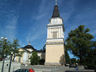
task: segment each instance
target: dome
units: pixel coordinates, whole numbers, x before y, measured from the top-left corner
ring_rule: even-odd
[[[26,45],[26,46],[22,48],[26,49],[30,49],[37,50],[31,45]]]

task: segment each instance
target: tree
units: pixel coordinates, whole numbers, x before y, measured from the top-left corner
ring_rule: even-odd
[[[93,46],[90,50],[90,51],[86,57],[85,60],[85,62],[89,69],[90,68],[95,69],[96,71],[96,41],[93,42],[92,40]]]
[[[10,54],[10,51],[11,47],[10,49],[11,44],[6,38],[2,38],[0,41],[0,52],[1,58],[5,58],[6,57]]]
[[[40,65],[44,65],[45,61],[45,59],[40,59],[39,62]]]
[[[65,48],[65,56],[66,64],[70,64],[70,58],[68,52],[68,48],[67,50],[66,44],[64,44]]]
[[[67,51],[65,51],[65,56],[66,64],[69,64],[70,62],[70,58]]]
[[[43,49],[44,53],[46,50],[46,44],[44,44]]]
[[[90,31],[87,27],[85,30],[84,25],[80,25],[79,27],[74,30],[71,31],[68,35],[68,37],[66,41],[67,45],[65,46],[70,50],[71,50],[74,55],[80,58],[80,64],[83,64],[84,62],[85,57],[87,56],[90,51],[90,48],[92,48],[91,39],[92,41],[93,37],[89,32]]]
[[[2,37],[0,41],[0,54],[3,61],[2,68],[1,72],[3,72],[4,67],[5,59],[10,53],[10,43],[7,39],[7,38]]]
[[[16,39],[14,41],[13,39],[12,47],[13,57],[13,61],[14,61],[15,57],[19,55],[19,51],[18,46],[19,48],[18,40]]]
[[[67,51],[65,51],[65,56],[66,64],[69,64],[70,62],[70,58]]]
[[[12,43],[5,38],[2,38],[0,41],[0,54],[1,56],[0,57],[3,58],[8,56],[9,54],[10,56],[12,51],[13,53],[13,60],[14,62],[14,58],[17,56],[21,56],[21,53],[19,53],[18,49],[19,51],[18,46],[19,48],[18,40],[17,39],[13,40],[13,43]]]
[[[35,65],[39,64],[40,57],[38,56],[36,51],[34,51],[33,50],[32,55],[30,58],[31,65]]]
[[[76,64],[77,60],[76,62],[76,58],[72,58],[71,60],[71,64]]]

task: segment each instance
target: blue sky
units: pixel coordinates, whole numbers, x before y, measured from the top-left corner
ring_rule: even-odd
[[[21,47],[27,45],[29,40],[34,48],[39,49],[43,48],[43,47],[46,42],[47,31],[47,27],[46,27],[49,22],[50,17],[51,18],[53,11],[54,6],[55,4],[55,0],[0,0],[0,37],[4,36],[5,37],[6,37],[11,41],[16,38],[18,39]],[[90,33],[95,36],[94,40],[96,40],[96,0],[58,0],[58,3],[60,15],[63,19],[64,20],[65,34],[65,39],[66,39],[68,35],[68,31],[69,33],[71,29],[72,30],[76,28],[80,25],[85,25],[86,28],[90,28]]]

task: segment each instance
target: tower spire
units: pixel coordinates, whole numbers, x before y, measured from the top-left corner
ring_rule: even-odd
[[[55,3],[57,4],[55,4],[52,16],[52,18],[59,17],[60,17],[60,16],[57,3],[58,0],[55,0]]]

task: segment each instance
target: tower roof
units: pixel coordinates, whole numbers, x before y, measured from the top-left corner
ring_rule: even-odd
[[[60,17],[59,10],[58,9],[58,5],[56,5],[55,4],[53,13],[52,18],[59,17]]]

